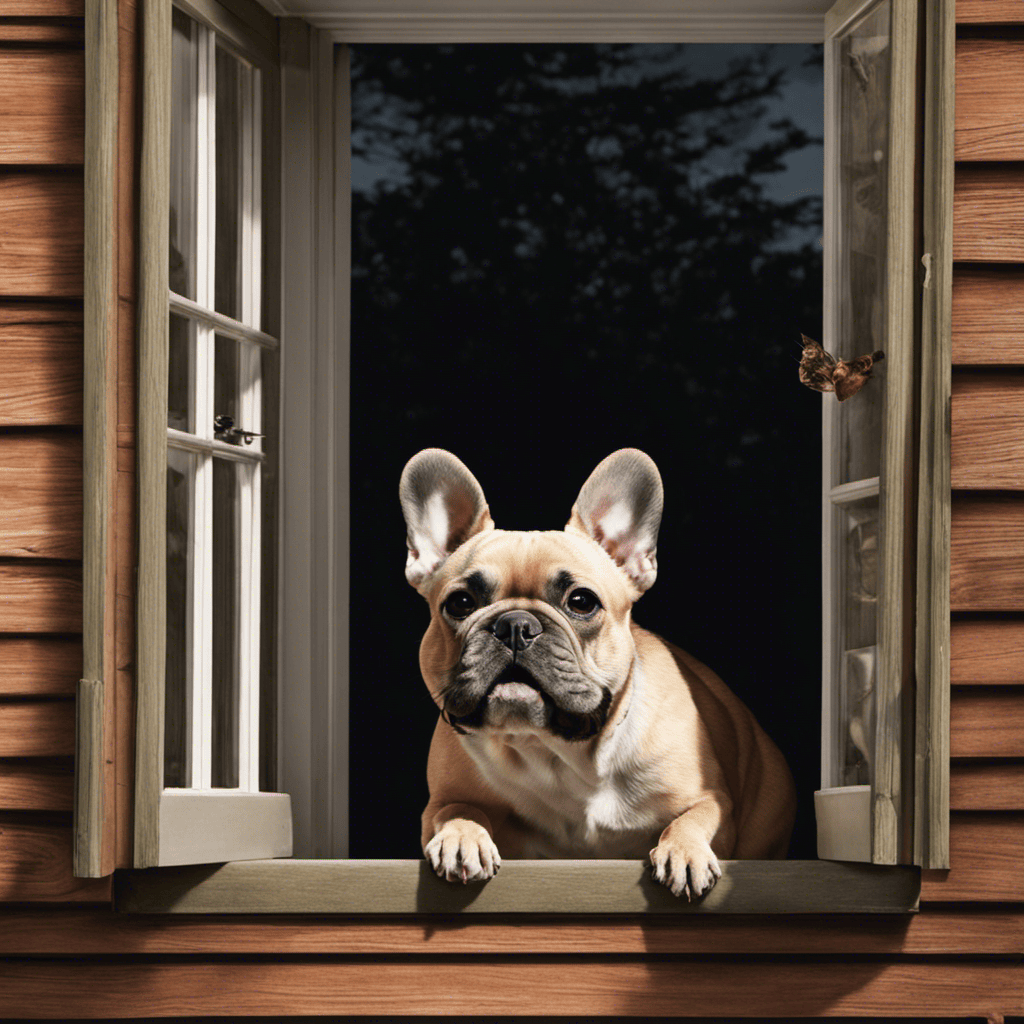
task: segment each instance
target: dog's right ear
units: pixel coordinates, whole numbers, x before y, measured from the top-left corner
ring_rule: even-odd
[[[443,449],[425,449],[410,459],[402,473],[399,496],[407,528],[408,557],[406,567],[406,577],[417,590],[463,542],[478,533],[494,528],[482,489],[473,475],[458,458]]]

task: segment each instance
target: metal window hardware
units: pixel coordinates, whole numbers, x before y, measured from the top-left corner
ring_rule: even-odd
[[[266,436],[261,433],[245,430],[236,426],[232,417],[225,414],[214,416],[214,431],[215,439],[236,444],[242,441],[249,446],[255,438]]]

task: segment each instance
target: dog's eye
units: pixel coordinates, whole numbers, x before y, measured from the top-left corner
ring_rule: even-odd
[[[471,593],[465,590],[459,590],[450,594],[446,599],[443,606],[444,611],[452,618],[458,620],[467,617],[477,606],[476,600]]]
[[[568,608],[573,612],[579,615],[589,615],[602,606],[599,599],[591,590],[584,588],[578,588],[569,595],[566,603]]]

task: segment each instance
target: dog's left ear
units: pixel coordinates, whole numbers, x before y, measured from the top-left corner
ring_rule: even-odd
[[[657,573],[656,546],[663,506],[663,486],[657,467],[651,458],[638,449],[622,449],[606,457],[594,470],[583,486],[575,503],[566,530],[581,533],[597,541],[625,572],[639,592],[643,593],[654,583]]]
[[[407,580],[417,589],[447,558],[452,552],[471,536],[494,527],[482,489],[473,475],[458,458],[443,449],[425,449],[410,459],[403,471],[400,484],[400,501],[407,528],[407,544],[409,551],[406,567]]]

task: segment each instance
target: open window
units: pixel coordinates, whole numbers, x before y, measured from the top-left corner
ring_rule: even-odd
[[[159,298],[140,334],[142,379],[158,384],[140,395],[141,522],[156,524],[140,537],[139,704],[136,866],[286,858],[290,854],[292,813],[319,837],[305,855],[336,857],[346,849],[344,767],[346,712],[347,461],[348,275],[348,55],[343,41],[387,39],[385,21],[319,30],[286,22],[283,33],[283,310],[268,317],[266,265],[268,209],[260,197],[268,145],[260,126],[272,125],[273,69],[210,4],[171,10],[167,3],[168,75],[150,99],[171,112],[172,132],[181,131],[163,164],[155,143],[143,189],[152,222],[170,230],[171,271],[151,268],[141,287]],[[915,499],[914,419],[919,407],[919,276],[915,226],[918,5],[898,0],[843,2],[823,21],[827,63],[826,308],[825,348],[844,358],[880,348],[887,354],[870,400],[848,410],[826,394],[825,570],[831,581],[826,610],[822,775],[824,804],[853,795],[857,810],[826,830],[820,856],[885,864],[911,863],[914,828],[914,705],[912,583]],[[272,501],[274,387],[278,354],[284,367],[281,461],[294,484]],[[261,640],[257,622],[271,620],[266,581],[274,577],[261,548],[290,567],[280,580],[279,657]],[[420,864],[394,864],[396,888],[418,893],[407,909],[441,909],[424,896]],[[252,866],[277,885],[324,865],[280,862]],[[280,665],[291,694],[272,716],[276,684],[265,668]],[[277,775],[275,745],[292,743],[304,753]],[[474,25],[452,21],[451,39],[473,38]],[[687,39],[694,30],[681,15],[668,34]],[[347,866],[357,889],[370,876],[356,863]],[[578,38],[593,38],[594,25],[582,13]],[[219,112],[230,111],[235,133],[219,130]],[[174,897],[176,909],[187,909],[187,878]],[[280,544],[265,543],[279,513]],[[148,244],[161,251],[159,230],[151,226]],[[757,867],[737,864],[737,882]],[[297,907],[247,904],[249,910]],[[933,268],[950,254],[931,253]]]

